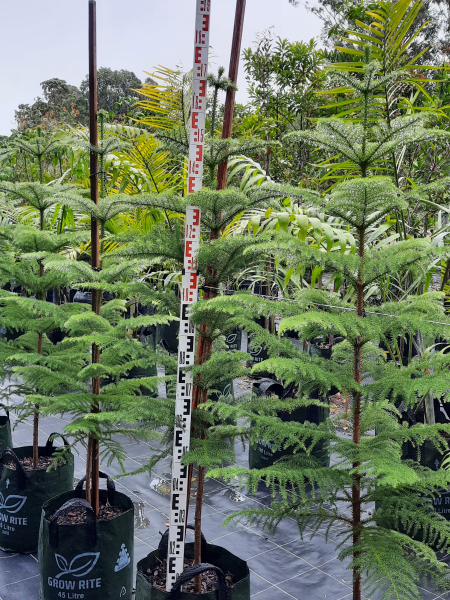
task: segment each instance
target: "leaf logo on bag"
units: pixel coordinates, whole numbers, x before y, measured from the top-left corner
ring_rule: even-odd
[[[235,333],[228,335],[226,338],[226,344],[229,345],[234,344],[237,338],[237,333]]]
[[[9,495],[5,500],[3,496],[0,492],[0,510],[5,509],[8,513],[13,514],[19,512],[25,503],[27,499],[27,497],[16,495]]]
[[[86,575],[92,571],[96,564],[101,553],[84,553],[74,557],[70,563],[61,555],[55,553],[55,558],[58,568],[62,571],[55,577],[57,579],[65,575],[73,575],[76,577],[81,577]]]
[[[259,347],[255,349],[250,351],[250,354],[255,357],[260,355],[260,354],[262,350],[262,346]]]
[[[230,395],[231,393],[231,384],[228,384],[224,389],[222,392],[221,396],[224,397],[226,397]]]

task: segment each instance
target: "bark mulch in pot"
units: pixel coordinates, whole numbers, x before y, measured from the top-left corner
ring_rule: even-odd
[[[165,558],[164,560],[154,563],[143,575],[151,585],[165,591],[166,587],[167,561]],[[207,571],[201,574],[202,582],[202,593],[208,593],[216,591],[219,585],[217,574],[213,571]],[[182,586],[182,592],[189,593],[195,593],[195,580],[191,580]],[[229,572],[224,574],[227,587],[233,586],[236,582],[236,577]],[[194,559],[185,559],[184,564],[184,569],[194,566]]]
[[[45,456],[43,457],[39,457],[38,461],[38,465],[37,469],[33,469],[33,461],[32,457],[25,457],[20,459],[20,463],[26,473],[34,470],[47,470],[54,462],[54,458],[50,456]],[[16,470],[16,466],[14,462],[10,462],[5,464],[10,470]],[[63,464],[63,461],[58,461],[57,464]]]
[[[58,525],[76,525],[86,523],[88,522],[88,511],[86,507],[81,507],[67,514],[62,514],[58,517],[57,522]],[[107,521],[119,516],[123,511],[118,507],[113,507],[115,506],[101,504],[99,508],[99,513],[97,517],[97,521]],[[50,515],[50,519],[54,515]]]

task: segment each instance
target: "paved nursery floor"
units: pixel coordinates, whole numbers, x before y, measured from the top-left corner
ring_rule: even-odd
[[[251,595],[254,600],[287,600],[291,598],[305,600],[330,600],[351,599],[351,574],[336,557],[335,542],[339,531],[332,529],[327,543],[324,531],[311,540],[307,537],[301,541],[295,522],[291,520],[282,523],[275,535],[240,524],[223,528],[222,523],[228,515],[245,507],[258,507],[270,504],[271,498],[268,490],[263,484],[255,495],[250,495],[236,485],[225,485],[222,481],[208,480],[206,484],[205,502],[203,514],[203,531],[208,541],[223,546],[248,561],[251,572]],[[158,546],[161,532],[165,532],[168,516],[169,501],[167,481],[170,476],[170,463],[168,459],[157,466],[151,477],[148,473],[122,479],[117,482],[118,489],[128,494],[135,504],[135,563]],[[38,600],[39,595],[38,566],[37,556],[11,555],[0,551],[0,600]],[[138,468],[152,452],[152,444],[142,443],[126,443],[127,459],[126,466],[130,471]],[[41,420],[40,443],[44,443],[48,435],[63,428],[66,421],[54,418],[46,418]],[[23,423],[16,429],[13,439],[15,446],[31,445],[31,423]],[[79,479],[84,475],[84,464],[82,456],[75,456],[75,476]],[[237,450],[238,464],[245,465],[247,461],[247,453],[238,445]],[[429,600],[448,598],[423,589],[422,598]],[[113,466],[105,470],[112,475],[117,474],[118,469]],[[237,381],[234,389],[241,389]]]

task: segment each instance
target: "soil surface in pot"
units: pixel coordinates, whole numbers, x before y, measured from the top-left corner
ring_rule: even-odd
[[[166,589],[167,562],[165,558],[163,561],[156,563],[143,574],[152,586],[164,590]],[[213,571],[207,571],[201,574],[202,582],[202,593],[207,593],[212,592],[218,589],[218,575]],[[195,593],[195,579],[182,586],[182,592],[189,593]],[[225,578],[227,587],[230,587],[236,583],[236,577],[229,572],[225,573]],[[184,569],[194,566],[194,559],[184,559]]]
[[[82,507],[83,508],[74,508],[73,511],[65,515],[60,515],[57,520],[58,525],[75,525],[82,524],[87,522],[87,516],[88,512],[86,508]],[[99,521],[108,521],[123,513],[122,509],[109,505],[103,505],[101,504],[99,508],[99,513],[97,519]]]
[[[19,460],[19,461],[22,466],[24,471],[43,470],[47,470],[51,466],[54,461],[54,457],[39,457],[38,461],[38,465],[37,469],[33,469],[33,461],[32,457],[26,457]],[[16,470],[16,464],[12,461],[4,464],[8,468],[12,470]],[[57,464],[59,465],[63,463],[60,459]]]

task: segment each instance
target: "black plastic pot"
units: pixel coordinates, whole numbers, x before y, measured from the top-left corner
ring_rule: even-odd
[[[100,490],[100,504],[108,503],[123,510],[121,514],[107,521],[96,520],[92,509],[85,499],[85,493],[82,489],[84,479],[80,481],[74,491],[65,493],[51,499],[43,507],[39,545],[40,583],[40,600],[80,599],[87,600],[131,600],[133,587],[134,519],[134,508],[131,499],[116,490],[112,481],[101,472],[101,477],[107,478],[108,491]],[[57,525],[58,518],[81,508],[87,510],[87,522],[82,524],[66,525]]]
[[[41,470],[24,471],[20,463],[20,459],[32,456],[32,447],[20,447],[13,450],[8,449],[3,452],[0,458],[0,549],[25,554],[37,552],[42,505],[51,498],[65,491],[73,489],[74,460],[72,454],[66,462],[49,471]],[[51,434],[46,446],[38,448],[40,456],[52,456],[56,451],[50,438],[58,434]],[[16,466],[10,468],[4,463],[12,463]]]
[[[0,416],[0,454],[7,448],[12,448],[12,442],[11,429],[9,415],[9,410],[5,405],[0,403],[0,410],[2,407],[5,411],[5,416]]]
[[[202,565],[197,565],[185,570],[180,576],[170,593],[152,586],[143,574],[158,561],[167,558],[167,546],[165,542],[166,533],[162,538],[158,549],[152,552],[145,558],[138,562],[137,567],[136,593],[135,600],[193,600],[197,599],[206,600],[250,600],[250,573],[247,563],[224,548],[204,542],[202,546]],[[180,586],[202,572],[209,570],[215,570],[218,574],[220,583],[224,578],[223,574],[229,571],[239,580],[233,586],[226,588],[224,582],[219,590],[214,592],[201,594],[180,592]],[[194,543],[186,543],[185,548],[185,558],[194,558]]]
[[[292,448],[285,449],[281,446],[277,447],[260,440],[256,445],[249,445],[249,465],[250,469],[263,469],[271,466],[278,460],[285,456],[291,456],[293,453]],[[328,407],[311,405],[306,407],[302,407],[297,409],[291,413],[284,411],[278,412],[278,417],[284,422],[293,422],[302,423],[309,422],[317,425],[326,421],[329,417],[330,412]],[[316,443],[310,454],[317,459],[327,468],[330,464],[330,443],[326,439]],[[279,396],[282,403],[283,387],[278,382],[270,380],[263,380],[263,384],[259,386],[258,394],[263,395],[270,395],[275,394]],[[311,394],[311,396],[318,399],[319,395],[317,391]],[[307,448],[311,445],[306,443]]]
[[[173,321],[168,325],[158,324],[156,330],[156,345],[162,345],[165,350],[171,353],[177,353],[178,349],[179,321]]]

